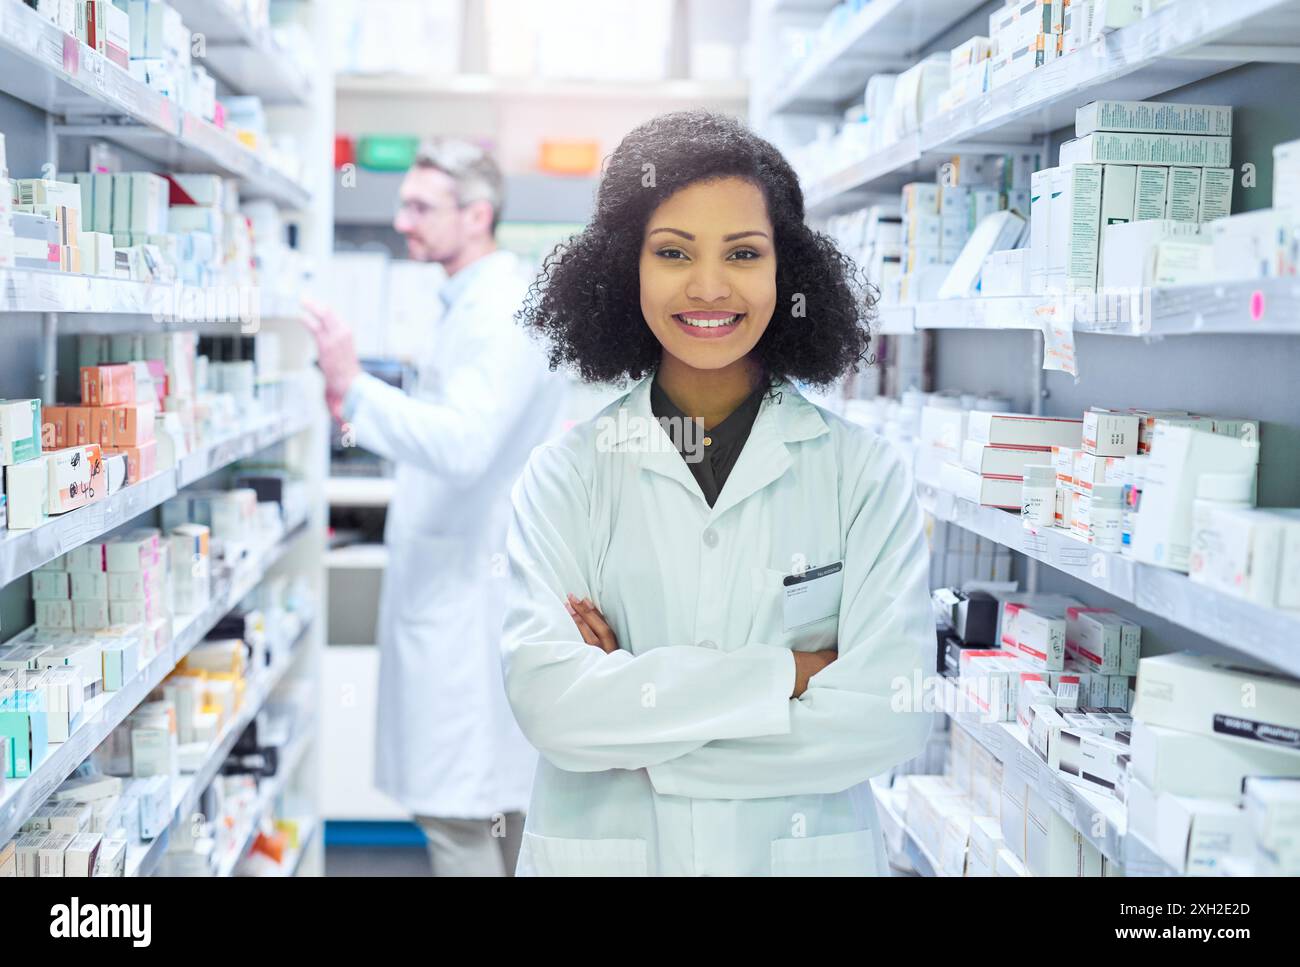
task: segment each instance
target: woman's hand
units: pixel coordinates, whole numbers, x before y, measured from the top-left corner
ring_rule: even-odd
[[[600,648],[608,654],[619,649],[616,636],[601,613],[589,599],[580,599],[569,593],[565,603],[566,609],[574,621],[584,641],[588,644]]]
[[[792,698],[799,698],[805,692],[812,677],[833,662],[838,656],[837,648],[813,652],[794,651],[796,679]]]

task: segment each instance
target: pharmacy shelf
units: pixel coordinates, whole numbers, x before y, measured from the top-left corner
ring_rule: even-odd
[[[893,789],[873,789],[882,826],[893,827],[895,841],[889,845],[904,856],[918,875],[925,877],[936,877],[945,876],[941,865],[906,825],[903,807],[895,801],[899,798]]]
[[[0,588],[74,548],[104,535],[175,496],[178,491],[209,474],[268,446],[289,438],[311,426],[311,418],[301,413],[277,415],[215,443],[209,444],[182,458],[178,466],[121,489],[113,495],[84,507],[53,518],[37,528],[0,532]]]
[[[394,478],[368,477],[347,477],[331,476],[326,480],[325,491],[326,502],[331,506],[376,508],[389,506],[395,490],[395,482]]]
[[[945,712],[957,727],[961,727],[991,754],[1021,778],[1079,833],[1111,861],[1124,863],[1127,816],[1124,804],[1106,793],[1086,788],[1071,778],[1048,766],[1029,745],[1024,728],[1017,722],[979,723],[958,711],[955,685],[944,678],[940,698]]]
[[[400,97],[406,99],[481,99],[511,102],[524,100],[591,101],[635,101],[679,103],[686,107],[706,104],[744,104],[749,96],[749,84],[742,82],[675,80],[653,81],[575,81],[535,78],[508,78],[482,74],[460,74],[448,76],[424,76],[396,74],[339,74],[336,78],[336,97]]]
[[[905,306],[893,306],[880,310],[881,323],[888,321],[887,333],[934,329],[1040,330],[1045,322],[1065,319],[1076,333],[1139,337],[1152,337],[1208,334],[1300,335],[1300,284],[1292,279],[1263,279],[1130,290],[1114,290],[1055,297],[1044,295],[979,297],[928,301]]]
[[[298,300],[284,293],[269,293],[256,286],[234,287],[199,287],[180,284],[152,283],[44,270],[0,269],[0,313],[57,313],[71,315],[120,316],[132,321],[144,316],[165,327],[190,327],[207,324],[227,327],[236,324],[241,332],[251,332],[262,319],[288,317],[297,314]],[[71,327],[60,327],[63,333],[81,332],[95,323],[69,320]]]
[[[54,126],[56,133],[65,138],[104,139],[129,149],[171,171],[215,173],[239,180],[241,200],[268,199],[288,208],[303,209],[311,203],[311,192],[243,144],[231,133],[189,112],[183,112],[178,124],[165,129],[153,126],[106,123],[68,123]]]
[[[301,822],[299,832],[299,847],[288,852],[283,861],[278,876],[287,878],[296,876],[304,858],[311,848],[312,839],[315,834],[318,823],[314,818],[309,817]]]
[[[879,307],[877,311],[878,315],[873,331],[877,335],[909,335],[915,333],[914,318],[914,308],[909,305],[890,305]]]
[[[54,127],[60,136],[102,139],[118,144],[178,171],[215,172],[241,180],[241,198],[269,198],[294,209],[308,206],[310,193],[229,134],[187,112],[131,77],[129,73],[61,30],[19,0],[0,0],[0,91],[69,121]]]
[[[842,30],[832,41],[825,43],[791,74],[775,83],[767,108],[772,112],[804,113],[825,112],[852,98],[860,99],[869,77],[875,73],[905,69],[915,61],[915,54],[929,42],[982,5],[984,0],[878,0],[874,0],[845,22]]]
[[[302,727],[302,719],[299,720],[299,730],[287,744],[284,752],[279,758],[275,775],[260,783],[256,802],[249,813],[250,822],[247,828],[241,831],[235,841],[236,846],[219,860],[215,876],[231,877],[239,861],[248,850],[256,836],[263,816],[285,790],[294,772],[304,759],[313,737],[310,731]]]
[[[176,619],[172,643],[148,663],[120,690],[102,693],[84,706],[81,723],[67,741],[53,745],[28,778],[6,781],[4,795],[0,802],[0,841],[7,841],[15,835],[25,820],[148,695],[204,637],[210,629],[260,583],[265,574],[280,561],[293,543],[307,528],[306,520],[299,520],[287,529],[282,539],[247,560],[231,574],[215,579],[209,606],[198,614]]]
[[[178,122],[175,104],[132,78],[128,72],[62,30],[19,0],[0,0],[0,90],[49,113],[67,117],[124,117],[142,125],[174,131]]]
[[[1125,554],[1103,551],[1058,528],[1026,529],[1017,514],[972,503],[926,483],[917,482],[917,497],[922,507],[938,519],[948,521],[1019,552],[1132,605],[1292,675],[1300,675],[1300,612],[1263,607],[1191,581],[1186,574],[1137,562]]]
[[[914,147],[910,140],[884,148],[805,190],[823,213],[856,205],[855,192],[890,190],[897,166],[940,157],[958,150],[974,151],[984,141],[1027,143],[1073,125],[1076,107],[1096,99],[1143,100],[1247,63],[1273,60],[1294,61],[1300,40],[1300,0],[1180,0],[1123,29],[995,90],[969,100],[923,124]]]
[[[183,775],[173,786],[171,822],[182,821],[196,813],[201,796],[213,780],[241,735],[260,711],[292,665],[295,657],[293,649],[310,626],[310,619],[301,623],[298,632],[292,636],[288,653],[252,681],[246,692],[243,704],[211,747],[202,765],[195,772]],[[167,849],[166,838],[161,836],[148,843],[134,842],[128,849],[125,875],[140,877],[153,875]]]
[[[256,28],[244,15],[232,0],[174,0],[173,5],[181,15],[189,31],[205,37],[206,49],[203,64],[213,74],[238,93],[259,96],[269,105],[291,104],[306,105],[310,93],[307,80],[288,57],[276,47],[270,28]]]

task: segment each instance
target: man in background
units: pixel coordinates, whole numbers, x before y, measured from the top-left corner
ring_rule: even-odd
[[[394,227],[405,238],[411,259],[442,264],[449,278],[438,294],[444,308],[418,367],[418,388],[409,394],[361,371],[350,328],[325,307],[307,302],[304,323],[316,339],[328,404],[356,444],[396,463],[395,491],[386,520],[387,565],[379,609],[378,635],[380,651],[376,785],[414,814],[427,838],[435,875],[510,875],[514,869],[537,756],[513,720],[504,692],[499,647],[506,573],[504,547],[510,508],[509,493],[530,452],[554,428],[563,386],[513,317],[526,293],[530,275],[516,257],[497,248],[495,233],[503,202],[503,177],[491,156],[467,142],[442,141],[424,146],[403,182]]]

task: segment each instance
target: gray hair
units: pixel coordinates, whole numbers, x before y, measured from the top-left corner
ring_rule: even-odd
[[[462,206],[478,201],[488,201],[492,208],[492,229],[495,233],[504,201],[504,179],[500,169],[491,154],[474,144],[460,140],[438,138],[422,143],[416,155],[415,167],[439,170],[454,179],[458,204]]]

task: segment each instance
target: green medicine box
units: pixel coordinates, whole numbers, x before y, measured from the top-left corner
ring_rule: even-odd
[[[0,703],[0,741],[6,745],[5,778],[26,778],[46,756],[48,749],[48,721],[43,698],[40,692],[20,690],[7,695]]]
[[[36,399],[21,400],[0,400],[0,467],[28,461],[41,454],[41,401]]]

